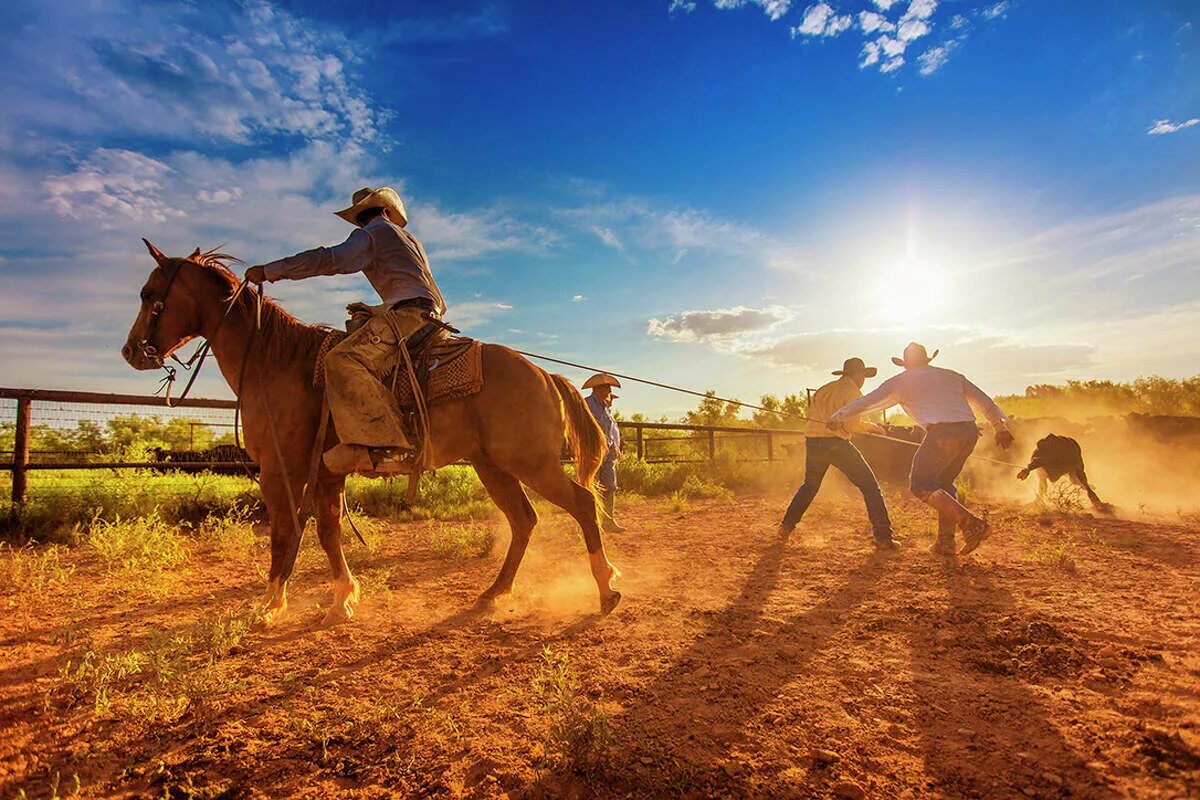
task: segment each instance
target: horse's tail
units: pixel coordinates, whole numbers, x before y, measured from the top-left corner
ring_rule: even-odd
[[[563,403],[565,414],[565,437],[574,455],[577,482],[592,491],[596,474],[604,460],[607,448],[607,444],[602,430],[592,415],[579,391],[563,376],[555,374],[550,376]]]

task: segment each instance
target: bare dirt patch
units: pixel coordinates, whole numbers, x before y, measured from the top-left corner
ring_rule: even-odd
[[[486,617],[468,611],[497,570],[508,533],[496,523],[498,547],[480,559],[435,547],[434,522],[390,526],[371,552],[351,544],[350,563],[369,591],[352,624],[319,628],[326,597],[324,555],[307,546],[293,587],[291,613],[277,629],[254,628],[246,602],[262,592],[265,555],[260,546],[239,557],[198,549],[162,583],[111,572],[86,550],[56,552],[69,580],[0,588],[0,796],[68,796],[101,797],[633,797],[656,796],[815,797],[1200,797],[1200,530],[1192,523],[1059,517],[993,504],[994,534],[971,559],[949,563],[926,554],[932,523],[925,508],[895,493],[889,497],[906,548],[896,555],[876,555],[858,502],[822,499],[787,542],[774,533],[783,496],[627,504],[622,519],[631,531],[606,538],[625,600],[602,620],[582,544],[563,516],[544,512],[514,594]]]

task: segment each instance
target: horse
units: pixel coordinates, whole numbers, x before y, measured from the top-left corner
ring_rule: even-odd
[[[228,385],[239,398],[247,453],[259,467],[261,487],[269,522],[271,556],[263,620],[269,625],[282,617],[287,608],[286,585],[291,575],[305,522],[315,512],[319,540],[329,560],[334,593],[326,624],[350,620],[361,592],[342,551],[341,516],[345,478],[313,465],[313,452],[326,410],[321,391],[313,387],[317,357],[329,329],[300,322],[272,300],[243,291],[229,265],[238,261],[222,253],[196,251],[186,258],[167,257],[148,240],[142,240],[156,263],[140,292],[140,306],[122,350],[122,357],[136,370],[160,369],[169,357],[192,339],[205,338]],[[504,346],[482,343],[483,388],[473,395],[440,403],[428,409],[431,468],[466,460],[471,464],[489,495],[508,520],[512,536],[499,574],[475,604],[482,612],[494,608],[496,598],[509,593],[538,517],[524,487],[530,488],[571,515],[580,526],[599,593],[601,615],[610,614],[622,597],[610,584],[618,573],[605,554],[593,481],[608,445],[578,390],[563,376],[550,374]],[[574,450],[576,471],[573,478],[563,469],[561,458],[564,441]],[[322,452],[338,442],[335,427],[328,423]],[[306,494],[311,471],[317,475]]]

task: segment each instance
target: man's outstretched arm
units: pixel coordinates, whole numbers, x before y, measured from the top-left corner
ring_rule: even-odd
[[[838,409],[831,417],[830,422],[839,422],[843,423],[869,413],[889,407],[897,402],[893,381],[888,380],[872,391]]]
[[[342,243],[333,247],[320,247],[262,265],[262,279],[272,282],[285,279],[296,280],[321,275],[349,274],[361,271],[370,263],[373,252],[373,244],[369,233],[358,228]]]

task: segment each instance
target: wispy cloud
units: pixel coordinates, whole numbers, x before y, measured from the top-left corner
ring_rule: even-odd
[[[1147,130],[1148,135],[1162,135],[1174,133],[1187,128],[1200,124],[1200,118],[1191,118],[1186,120],[1176,123],[1166,119],[1157,119]]]
[[[779,306],[756,308],[737,306],[733,308],[686,311],[669,315],[663,319],[654,318],[648,321],[647,334],[652,337],[685,342],[706,342],[711,344],[726,345],[743,339],[747,334],[758,333],[770,330],[794,317],[794,312],[790,309]]]
[[[906,64],[909,48],[926,37],[931,37],[940,29],[946,33],[942,40],[928,48],[916,58],[921,76],[931,75],[947,63],[951,53],[965,41],[973,25],[1005,17],[1013,5],[1006,0],[978,4],[974,10],[961,10],[961,6],[955,4],[956,14],[944,11],[939,0],[874,0],[865,8],[842,11],[834,0],[821,0],[806,6],[798,19],[788,3],[759,0],[753,4],[764,8],[772,20],[795,21],[787,27],[793,39],[816,41],[836,37],[854,30],[862,37],[858,60],[859,69],[874,68],[883,73],[895,73]],[[714,0],[714,6],[724,10],[738,9],[750,4],[749,0]],[[678,3],[673,0],[670,9],[677,10]],[[689,3],[689,11],[696,4]]]

